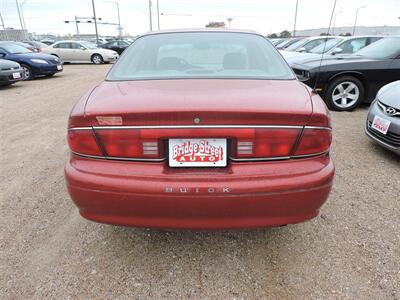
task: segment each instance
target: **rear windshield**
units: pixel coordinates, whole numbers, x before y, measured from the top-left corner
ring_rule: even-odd
[[[264,38],[255,34],[214,32],[191,32],[189,33],[169,33],[150,35],[139,38],[126,51],[109,73],[107,80],[177,79],[184,78],[239,78],[272,79],[294,79],[293,73],[272,45]]]

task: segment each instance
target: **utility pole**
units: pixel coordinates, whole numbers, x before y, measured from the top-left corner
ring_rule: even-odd
[[[95,9],[95,5],[94,0],[92,0],[93,16],[95,25],[96,41],[97,46],[99,43],[98,38],[99,40],[98,34],[97,23],[97,19]]]
[[[157,14],[158,26],[158,30],[160,30],[160,19],[159,4],[159,0],[157,0]]]
[[[296,33],[296,24],[297,20],[298,4],[298,0],[296,0],[296,4],[295,13],[294,22],[293,37],[295,37]]]
[[[77,36],[78,40],[80,40],[80,35],[79,30],[78,23],[80,23],[80,22],[77,17],[76,15],[75,18],[75,22],[76,26]]]
[[[152,4],[151,0],[149,0],[149,21],[150,31],[152,31]]]

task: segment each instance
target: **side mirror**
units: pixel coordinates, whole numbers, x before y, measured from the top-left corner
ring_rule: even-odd
[[[297,50],[295,51],[298,52],[306,52],[306,48],[304,47],[302,47]]]
[[[0,52],[0,57],[5,57],[6,55],[6,53]]]
[[[82,46],[81,45],[80,50],[86,50],[88,48],[86,48]]]
[[[340,53],[343,52],[343,49],[339,48],[336,48],[332,50],[331,55],[335,55]]]

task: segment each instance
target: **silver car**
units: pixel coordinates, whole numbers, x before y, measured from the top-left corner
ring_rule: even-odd
[[[375,99],[371,105],[368,113],[365,131],[369,137],[384,147],[400,155],[400,80],[386,85],[380,89]]]

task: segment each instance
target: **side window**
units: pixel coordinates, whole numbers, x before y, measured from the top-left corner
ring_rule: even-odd
[[[70,43],[72,49],[80,49],[81,45],[78,43]]]
[[[71,43],[60,43],[54,46],[56,48],[64,49],[68,49],[70,48],[69,44]]]
[[[307,52],[317,46],[327,41],[328,40],[322,39],[318,40],[314,40],[307,43],[303,46],[306,50]]]
[[[122,41],[118,41],[118,46],[122,47],[126,47],[128,45],[126,43]]]
[[[109,44],[111,45],[109,46],[113,47],[117,47],[118,46],[118,42],[116,41],[113,42]]]
[[[341,44],[338,48],[342,49],[342,53],[350,54],[354,53],[358,51],[362,48],[366,46],[367,42],[367,38],[360,38],[358,39],[352,39]]]

